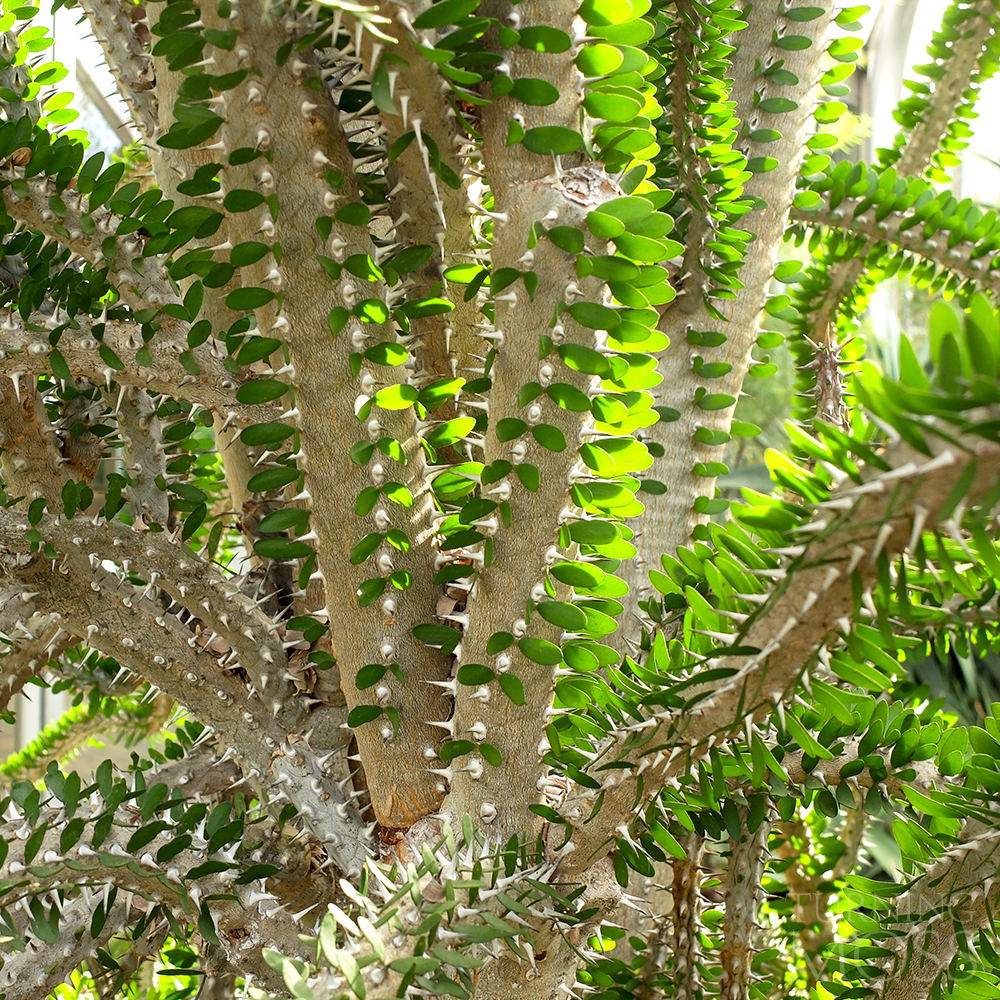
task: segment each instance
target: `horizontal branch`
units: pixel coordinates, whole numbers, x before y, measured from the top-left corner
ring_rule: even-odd
[[[892,212],[884,220],[876,221],[876,205],[857,216],[853,213],[865,199],[858,198],[843,200],[836,209],[830,209],[825,205],[814,210],[792,208],[789,222],[799,222],[811,227],[825,226],[859,235],[868,240],[868,248],[881,244],[896,247],[953,272],[985,289],[1000,295],[1000,268],[992,254],[973,256],[977,249],[976,243],[964,240],[953,247],[949,246],[948,234],[943,232],[936,238],[924,238],[922,224],[901,231],[900,226],[908,217],[905,212]]]
[[[142,364],[137,355],[144,345],[139,322],[107,320],[100,343],[92,334],[89,324],[64,329],[55,348],[49,344],[48,331],[65,323],[66,316],[44,318],[45,330],[28,329],[18,313],[9,310],[0,324],[0,375],[11,380],[51,374],[55,349],[73,377],[85,378],[99,385],[116,382],[187,401],[225,415],[241,426],[275,420],[280,411],[275,406],[263,404],[248,405],[237,403],[235,393],[247,379],[230,373],[208,343],[192,350],[188,348],[185,331],[163,327],[147,346],[151,354],[148,364]],[[180,354],[188,350],[199,372],[196,376],[179,361]],[[102,344],[113,352],[119,363],[112,366],[100,351]]]
[[[23,951],[15,951],[5,956],[0,978],[0,988],[4,989],[7,1000],[44,1000],[86,962],[91,975],[98,978],[101,967],[97,949],[106,949],[112,938],[129,940],[129,951],[116,959],[122,972],[143,959],[156,955],[170,932],[169,922],[164,919],[156,920],[135,938],[122,936],[147,912],[147,900],[130,893],[118,896],[108,912],[101,929],[95,936],[90,933],[94,909],[103,903],[104,894],[87,888],[62,905],[59,920],[59,936],[56,942],[48,943],[35,939],[29,940]]]
[[[103,250],[104,240],[115,235],[122,219],[104,205],[90,211],[84,196],[73,189],[58,190],[55,179],[40,175],[25,179],[23,169],[8,160],[0,166],[0,181],[7,182],[0,193],[7,213],[14,220],[40,232],[48,239],[59,243],[94,266],[107,263],[109,281],[127,305],[137,310],[181,301],[170,279],[164,262],[155,256],[143,257],[144,243],[139,235],[133,233],[117,238],[115,257],[106,257]],[[15,181],[26,181],[29,195],[21,198],[10,185]]]
[[[862,738],[850,738],[845,742],[843,750],[835,756],[818,760],[811,771],[806,771],[803,765],[804,760],[808,755],[805,751],[797,750],[786,754],[781,761],[781,766],[787,776],[790,786],[805,786],[811,778],[826,786],[835,786],[845,781],[857,789],[870,789],[876,786],[886,798],[901,798],[905,788],[910,787],[925,795],[929,789],[946,789],[948,784],[933,760],[913,760],[898,768],[891,764],[891,752],[873,751],[873,755],[879,757],[889,773],[883,780],[876,780],[873,776],[869,765],[855,775],[845,778],[841,772],[859,758],[859,748]],[[912,776],[905,776],[908,772],[912,772]]]
[[[208,915],[217,930],[221,948],[235,964],[274,987],[279,985],[259,954],[264,945],[283,947],[289,955],[301,953],[296,916],[283,911],[278,898],[267,887],[268,875],[242,884],[238,881],[245,863],[235,861],[235,849],[214,848],[203,818],[180,832],[173,821],[139,847],[130,850],[129,842],[158,812],[145,817],[131,799],[141,802],[146,788],[153,789],[159,774],[145,771],[143,784],[133,777],[123,790],[127,802],[111,809],[112,822],[102,831],[97,822],[109,814],[103,795],[96,790],[89,799],[62,806],[54,798],[35,812],[22,814],[16,804],[10,807],[13,819],[0,826],[0,833],[10,848],[0,872],[4,888],[0,893],[0,905],[7,907],[28,896],[37,897],[57,890],[65,896],[76,890],[85,910],[87,930],[80,941],[78,961],[90,950],[90,918],[105,899],[106,886],[118,887],[138,910],[148,912],[151,906],[163,905],[183,927]],[[290,854],[307,852],[308,844],[290,847],[268,823],[254,856],[287,861]],[[25,826],[45,830],[40,845],[21,835]],[[11,984],[7,954],[0,978],[0,987]],[[224,863],[226,869],[204,872],[202,867],[210,860]],[[67,942],[73,940],[73,927],[61,920]],[[170,859],[159,863],[155,857],[166,849]],[[184,836],[188,845],[178,851],[177,837]],[[65,907],[74,918],[77,906]]]

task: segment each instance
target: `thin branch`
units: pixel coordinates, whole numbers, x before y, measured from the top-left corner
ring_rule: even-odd
[[[388,64],[390,77],[394,82],[394,106],[399,108],[397,115],[383,111],[377,120],[385,131],[384,142],[390,147],[411,131],[415,139],[386,167],[387,191],[396,245],[429,245],[435,249],[432,257],[408,277],[407,294],[417,301],[435,293],[448,267],[469,262],[458,256],[473,250],[474,229],[467,224],[472,205],[469,192],[472,177],[462,153],[472,142],[460,125],[451,84],[435,65],[421,56],[417,34],[411,25],[423,5],[400,8],[396,14],[398,39],[391,53],[403,62]],[[474,358],[490,342],[475,331],[477,322],[488,328],[476,297],[465,302],[462,285],[445,283],[445,291],[454,307],[451,311],[410,322],[414,339],[409,343],[418,379],[454,378],[477,364]],[[435,422],[469,414],[464,407],[449,400],[434,412]],[[471,446],[466,441],[464,451],[471,456]],[[437,147],[434,158],[428,140]]]
[[[0,767],[0,772],[10,778],[34,781],[44,780],[45,771],[51,761],[59,763],[70,759],[94,738],[100,738],[103,743],[118,742],[128,737],[136,741],[140,738],[148,738],[163,728],[171,718],[175,705],[171,697],[161,694],[141,702],[134,697],[93,701],[72,707],[59,718],[45,727],[27,746],[11,755]]]
[[[86,802],[79,807],[86,825],[73,846],[60,844],[70,819],[63,807],[43,806],[32,825],[46,830],[34,856],[26,857],[27,843],[15,834],[26,824],[16,805],[11,808],[16,818],[0,827],[10,849],[1,870],[7,887],[0,897],[5,906],[28,894],[36,896],[58,889],[64,892],[73,884],[84,884],[80,891],[84,904],[92,914],[105,895],[89,891],[91,885],[114,886],[133,896],[133,904],[147,910],[151,904],[166,906],[183,927],[200,911],[209,913],[218,929],[221,948],[237,966],[276,986],[260,954],[263,945],[277,946],[292,956],[300,952],[298,917],[285,912],[262,878],[239,885],[240,866],[233,862],[232,852],[212,852],[232,863],[227,871],[190,875],[209,859],[209,843],[199,826],[190,832],[190,845],[159,864],[155,856],[178,836],[172,825],[134,852],[128,849],[129,840],[144,822],[135,807],[121,805],[115,812],[115,821],[100,841],[90,823],[102,813],[104,804],[96,792],[88,811]],[[293,851],[282,843],[274,828],[266,829],[261,854],[281,857],[309,850],[305,844]],[[9,984],[6,964],[0,975],[0,984]]]
[[[958,28],[958,38],[950,44],[951,54],[943,61],[944,73],[934,84],[932,93],[926,97],[928,105],[925,113],[906,138],[898,157],[889,159],[899,176],[919,176],[928,168],[958,110],[969,101],[969,88],[982,69],[980,61],[994,34],[998,19],[996,6],[992,0],[978,0],[968,5],[965,17]]]
[[[693,1000],[702,995],[701,978],[701,940],[702,928],[700,916],[702,908],[701,885],[701,867],[705,849],[704,838],[691,833],[682,842],[685,858],[672,861],[673,878],[671,890],[673,905],[670,921],[672,929],[672,967],[670,973],[675,1000]]]
[[[792,785],[804,786],[809,778],[814,778],[825,785],[833,787],[846,780],[856,790],[876,787],[888,798],[900,797],[906,787],[912,787],[924,792],[932,788],[946,788],[947,784],[933,760],[909,761],[905,768],[914,772],[913,777],[904,779],[893,773],[896,769],[891,764],[891,753],[874,752],[891,772],[882,782],[875,782],[868,766],[856,775],[847,779],[841,778],[841,770],[858,759],[860,738],[852,738],[845,741],[843,750],[836,757],[820,758],[811,771],[805,771],[803,761],[807,754],[800,750],[790,752],[782,759],[782,767]]]
[[[288,660],[275,624],[233,581],[225,579],[218,569],[164,532],[142,532],[118,522],[96,524],[82,517],[62,524],[45,521],[38,527],[60,552],[94,553],[104,560],[111,559],[122,567],[123,576],[131,572],[149,581],[149,591],[162,591],[200,621],[203,633],[196,644],[212,652],[215,634],[223,639],[226,649],[236,653],[228,669],[242,668],[271,707],[279,725],[294,731],[305,723],[306,711],[302,704],[296,705],[293,698],[294,686],[283,676]],[[0,519],[0,530],[11,527]]]
[[[870,207],[859,215],[853,214],[864,199],[844,199],[833,211],[825,205],[814,210],[791,209],[790,220],[814,228],[824,226],[837,231],[856,234],[865,238],[865,242],[849,259],[837,262],[831,282],[831,290],[824,298],[824,304],[812,329],[817,336],[820,323],[829,324],[833,317],[831,302],[836,304],[836,287],[847,289],[853,286],[865,269],[865,261],[872,250],[881,247],[896,247],[954,273],[984,289],[1000,295],[1000,272],[991,256],[978,254],[976,242],[966,239],[951,247],[945,233],[929,238],[924,236],[921,225],[901,229],[902,224],[912,218],[905,210],[891,212],[885,219],[876,220],[877,206]]]
[[[678,285],[677,310],[691,315],[703,308],[704,297],[713,285],[702,259],[713,260],[713,253],[703,245],[713,235],[714,221],[709,212],[708,198],[710,187],[702,178],[712,167],[709,158],[699,154],[699,147],[708,141],[709,127],[704,117],[693,110],[705,104],[689,92],[702,85],[707,73],[720,79],[720,86],[730,82],[724,78],[731,68],[724,60],[716,59],[704,66],[706,43],[701,15],[690,0],[677,0],[672,38],[669,116],[674,159],[677,173],[676,186],[688,220],[682,237],[685,248]],[[724,124],[725,114],[711,115],[711,135],[718,136],[728,128],[739,128],[739,123],[733,116]],[[701,80],[691,78],[693,74],[701,74]]]
[[[762,818],[756,830],[751,833],[747,827],[747,807],[738,807],[743,831],[739,840],[730,840],[729,861],[723,886],[725,919],[723,945],[720,955],[722,974],[719,985],[720,997],[724,1000],[748,1000],[752,981],[753,937],[759,905],[765,894],[761,884],[771,823],[770,819]]]

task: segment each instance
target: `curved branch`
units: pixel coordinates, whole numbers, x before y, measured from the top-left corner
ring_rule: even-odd
[[[46,830],[33,856],[26,856],[27,842],[16,835],[26,823],[16,806],[11,806],[16,818],[0,827],[0,831],[10,846],[2,871],[5,887],[0,896],[6,906],[20,898],[66,889],[73,884],[116,886],[142,908],[144,903],[165,906],[182,926],[208,913],[217,929],[221,948],[233,964],[277,986],[259,953],[264,945],[279,946],[292,955],[301,953],[296,916],[283,913],[278,898],[266,888],[266,878],[240,884],[241,867],[229,852],[208,850],[211,845],[201,824],[189,830],[189,847],[173,853],[169,860],[158,864],[155,857],[178,837],[173,824],[133,852],[127,847],[132,837],[146,821],[134,806],[119,806],[104,838],[99,838],[92,824],[103,812],[100,799],[95,798],[91,814],[83,816],[85,826],[73,844],[65,847],[61,842],[70,821],[66,809],[43,806],[29,825]],[[290,860],[290,852],[274,829],[269,829],[256,855]],[[85,908],[92,914],[105,895],[80,889]],[[225,870],[206,873],[198,870],[211,858],[226,864]],[[0,985],[10,984],[7,965],[0,973]],[[308,851],[307,845],[299,845],[298,854]]]
[[[205,633],[198,637],[198,645],[211,651],[216,633],[235,654],[226,669],[243,668],[256,688],[272,702],[277,724],[295,730],[305,721],[304,708],[293,703],[294,688],[282,674],[287,667],[287,656],[276,634],[277,627],[234,582],[225,578],[214,566],[164,532],[143,532],[117,522],[95,524],[83,518],[60,524],[44,519],[38,529],[60,552],[98,553],[104,561],[112,559],[122,567],[123,574],[134,573],[149,581],[148,591],[161,590],[200,621]],[[0,532],[13,526],[0,517]],[[116,588],[122,593],[123,580],[116,580]]]
[[[968,94],[970,86],[981,71],[980,60],[995,31],[998,19],[997,10],[993,0],[979,0],[969,4],[965,17],[957,27],[958,39],[952,42],[950,55],[943,60],[944,74],[934,83],[933,92],[926,97],[927,106],[925,113],[906,138],[898,157],[890,156],[889,162],[901,176],[915,176],[925,173],[962,104],[969,104]],[[941,52],[935,52],[935,59],[942,60]]]
[[[275,803],[287,798],[344,872],[358,871],[368,852],[368,836],[358,812],[347,804],[343,790],[326,767],[330,754],[319,755],[309,746],[310,733],[289,736],[289,729],[276,718],[284,703],[279,700],[277,711],[265,699],[263,673],[259,690],[224,670],[198,636],[144,593],[102,567],[97,551],[87,557],[84,532],[96,530],[91,523],[80,520],[58,525],[46,518],[39,527],[57,553],[62,550],[60,573],[49,572],[49,557],[33,557],[27,528],[14,510],[0,513],[6,573],[30,587],[29,600],[58,613],[67,629],[86,638],[86,642],[166,692],[213,729],[243,764],[247,777]],[[163,560],[165,580],[179,581],[194,570],[196,557],[178,548],[178,556],[168,564],[148,534],[136,561],[144,565]],[[205,582],[191,591],[206,595],[209,608],[224,607],[225,591],[221,597]],[[340,720],[340,709],[324,709],[316,723],[330,714]],[[255,647],[249,664],[268,662]],[[142,536],[127,529],[117,537],[131,541]],[[189,587],[177,582],[177,592],[183,600]],[[293,705],[289,716],[294,719],[300,708]],[[217,612],[220,626],[227,611]],[[143,650],[158,650],[150,659]]]
[[[697,757],[708,755],[707,739],[730,730],[748,716],[771,710],[770,705],[780,703],[829,634],[854,614],[853,575],[860,572],[864,588],[874,579],[878,557],[883,551],[891,557],[909,546],[914,523],[933,525],[952,490],[959,456],[951,445],[929,460],[900,462],[897,468],[864,484],[839,491],[820,511],[813,527],[825,532],[790,565],[770,572],[782,581],[759,613],[746,624],[738,639],[761,650],[750,657],[732,657],[737,673],[719,688],[693,686],[686,694],[696,706],[682,713],[666,710],[631,728],[645,734],[631,741],[622,733],[607,751],[609,760],[618,760],[619,767],[601,772],[604,800],[600,815],[574,830],[574,850],[562,862],[567,874],[581,871],[602,848],[617,827],[632,820],[637,778],[642,775],[644,796],[653,796],[667,779],[683,771]],[[1000,447],[979,438],[961,439],[978,462],[969,498],[986,496],[1000,477]],[[570,821],[579,822],[589,814],[596,791],[570,797],[560,811]],[[643,746],[676,746],[672,753],[659,752],[651,767],[638,768]]]
[[[8,1000],[44,1000],[85,963],[96,979],[101,966],[97,949],[106,949],[112,938],[119,938],[148,910],[148,903],[143,897],[127,893],[116,898],[99,933],[93,937],[90,932],[93,910],[100,903],[99,895],[85,888],[78,895],[62,904],[59,920],[59,940],[51,945],[35,939],[28,941],[24,950],[6,956],[0,976],[0,987],[4,988]],[[164,919],[146,925],[142,933],[134,938],[129,936],[129,949],[125,956],[119,956],[118,962],[123,971],[140,960],[157,954],[170,932],[169,922]]]
[[[981,70],[985,49],[987,67],[995,57],[990,43],[998,20],[993,0],[978,0],[969,5],[967,14],[957,31],[957,41],[944,36],[936,39],[936,49],[951,49],[950,55],[944,59],[944,74],[934,85],[933,94],[926,97],[923,115],[909,134],[904,131],[895,140],[897,148],[881,152],[885,165],[896,171],[893,176],[918,177],[927,171],[948,130],[960,110],[970,103],[969,88]],[[872,227],[842,222],[847,213],[839,208],[827,214],[822,224],[859,233],[866,241],[847,257],[831,261],[826,268],[829,283],[820,300],[811,307],[811,315],[803,326],[805,338],[820,351],[834,348],[837,338],[831,327],[844,302],[854,296],[859,280],[864,273],[869,252],[882,241],[896,244],[982,284],[987,262],[977,265],[950,250],[945,251],[943,261],[924,251],[938,248],[930,241],[917,239],[916,234],[893,239],[898,229],[884,223],[874,223]],[[815,213],[792,208],[792,219],[804,221]],[[946,12],[946,19],[954,14],[955,5]],[[934,58],[943,58],[938,51]]]

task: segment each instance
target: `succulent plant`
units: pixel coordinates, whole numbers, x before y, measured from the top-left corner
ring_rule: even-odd
[[[970,133],[979,86],[997,70],[996,3],[953,2],[897,115],[900,137],[869,166],[837,157],[828,126],[844,114],[864,7],[603,0],[324,2],[59,0],[82,10],[127,103],[139,144],[109,164],[80,131],[37,8],[10,1],[0,22],[0,376],[0,679],[0,709],[33,684],[73,692],[72,709],[1,767],[0,1000],[133,989],[151,958],[164,978],[148,996],[207,996],[545,998],[554,996],[916,999],[995,995],[1000,704],[979,706],[980,725],[962,725],[906,669],[928,655],[984,656],[998,644],[996,511],[1000,502],[1000,220],[942,186]],[[787,339],[800,373],[787,450],[766,455],[776,492],[731,501],[717,485],[731,438],[760,434],[734,407],[779,365],[767,355]],[[956,300],[934,307],[927,350],[902,338],[894,376],[863,358],[856,321],[880,280],[903,274]],[[130,743],[132,766],[73,770],[71,754],[95,733]]]

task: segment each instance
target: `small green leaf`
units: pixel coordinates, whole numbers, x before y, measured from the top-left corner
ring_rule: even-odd
[[[587,615],[583,610],[568,602],[547,601],[539,603],[536,607],[537,613],[546,621],[567,631],[575,632],[584,630],[587,625]]]
[[[353,729],[357,728],[380,717],[383,713],[383,709],[375,705],[357,705],[349,714],[347,720],[347,725]]]
[[[559,663],[562,658],[562,653],[558,646],[546,640],[528,636],[519,640],[518,647],[523,655],[534,662],[544,665],[553,665]]]
[[[270,513],[264,516],[258,524],[258,530],[263,533],[282,531],[292,528],[297,532],[304,532],[308,526],[309,518],[309,511],[299,508],[287,507]]]
[[[527,424],[522,420],[515,418],[503,418],[497,423],[496,430],[497,439],[501,442],[507,442],[517,438],[526,432],[527,428]]]
[[[227,211],[236,213],[248,211],[259,206],[265,202],[265,196],[258,192],[238,189],[227,192],[223,201],[223,206]]]
[[[238,289],[228,294],[225,303],[228,308],[237,311],[250,311],[261,307],[273,301],[275,297],[274,292],[258,287],[249,287]]]
[[[622,322],[618,312],[607,306],[591,302],[577,302],[569,308],[570,315],[580,324],[589,328],[612,331]]]
[[[265,244],[257,242],[245,242],[234,246],[230,253],[230,262],[237,267],[250,265],[260,260],[271,251]]]
[[[240,440],[248,446],[275,444],[291,436],[295,429],[279,422],[271,422],[249,426],[240,433]]]
[[[539,424],[531,428],[532,435],[540,445],[550,451],[558,453],[565,451],[567,445],[564,433],[556,426],[548,424]]]
[[[487,653],[490,655],[495,655],[510,647],[514,643],[515,639],[511,633],[507,632],[496,632],[490,638],[487,643]]]
[[[413,26],[418,29],[441,28],[453,23],[457,23],[476,10],[479,4],[477,0],[439,0],[441,1],[432,5],[413,21]]]
[[[335,218],[339,221],[347,225],[354,226],[363,226],[368,224],[371,214],[371,212],[368,206],[362,202],[356,202],[344,206],[335,213]]]
[[[286,393],[290,387],[287,383],[273,379],[259,379],[242,384],[237,390],[236,395],[237,401],[244,404],[257,404],[271,401],[278,398]]]
[[[521,143],[533,153],[545,155],[566,155],[574,152],[583,146],[583,138],[576,130],[560,126],[541,126],[526,130]]]
[[[282,560],[304,558],[310,555],[315,551],[307,543],[295,541],[284,538],[271,538],[257,540],[254,545],[254,551],[257,555],[267,558]]]
[[[540,473],[537,467],[531,464],[523,463],[515,467],[515,474],[522,485],[531,492],[537,492],[540,488]]]
[[[419,392],[415,387],[405,384],[394,384],[379,390],[373,398],[375,405],[387,410],[401,410],[410,407],[418,400]]]
[[[295,481],[301,473],[295,466],[278,466],[280,467],[265,470],[251,477],[247,484],[247,488],[252,492],[266,492],[286,486]]]
[[[465,664],[458,671],[457,678],[459,683],[468,686],[479,686],[490,682],[495,676],[495,672],[490,668],[480,664]]]
[[[472,752],[475,750],[475,744],[467,740],[449,740],[443,744],[439,752],[439,757],[444,761],[449,761]]]
[[[569,253],[579,253],[584,249],[585,241],[583,233],[575,227],[563,225],[554,227],[547,231],[546,235],[559,248]]]
[[[623,221],[611,215],[598,211],[590,211],[587,216],[588,227],[593,235],[602,239],[610,239],[625,233],[625,225]]]
[[[368,323],[379,325],[386,322],[391,314],[389,308],[382,299],[369,298],[355,305],[352,311],[363,323]],[[333,328],[332,317],[331,319],[331,332]]]
[[[520,679],[515,675],[510,673],[505,673],[498,676],[498,681],[501,688],[510,700],[516,705],[523,706],[526,699],[524,686]]]
[[[769,113],[784,113],[794,111],[798,106],[797,102],[789,98],[781,97],[775,97],[762,100],[759,105],[760,110]]]
[[[572,40],[567,33],[557,29],[543,25],[535,25],[519,29],[519,46],[538,52],[558,53],[566,51],[572,46]]]
[[[514,81],[510,92],[510,96],[530,106],[546,106],[555,103],[559,96],[559,90],[549,82],[541,79],[529,78],[521,78]]]
[[[366,359],[376,364],[387,366],[397,366],[405,363],[410,355],[407,349],[401,345],[393,342],[383,341],[365,350],[364,355]]]
[[[350,561],[352,565],[358,565],[366,561],[377,549],[383,540],[383,535],[378,532],[373,532],[366,535],[357,543],[353,547],[350,554]]]
[[[444,625],[434,624],[421,624],[413,628],[414,637],[429,645],[436,645],[441,647],[443,653],[450,654],[461,639],[462,633]]]
[[[363,690],[373,686],[380,681],[388,669],[387,665],[381,664],[369,664],[360,669],[357,674],[355,680],[356,689]]]

